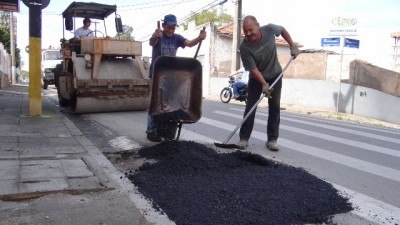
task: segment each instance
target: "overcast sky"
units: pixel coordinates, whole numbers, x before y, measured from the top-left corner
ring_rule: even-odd
[[[356,19],[356,24],[351,27],[358,30],[357,36],[348,37],[360,40],[360,49],[343,48],[345,54],[356,54],[359,58],[388,69],[392,67],[392,58],[394,39],[389,36],[391,32],[400,31],[400,1],[396,0],[299,0],[277,0],[273,1],[265,0],[242,0],[242,11],[244,15],[255,15],[261,26],[271,22],[284,26],[289,32],[294,40],[305,46],[301,49],[321,49],[321,38],[340,37],[338,36],[330,36],[329,32],[334,26],[331,21],[338,17]],[[116,4],[120,15],[124,24],[131,26],[134,30],[132,35],[139,41],[143,41],[143,56],[150,55],[147,39],[156,27],[156,21],[162,19],[165,14],[171,13],[176,15],[179,21],[193,11],[201,9],[212,3],[222,1],[204,0],[91,0],[83,2],[95,2],[107,4]],[[62,20],[61,13],[73,1],[67,0],[51,0],[50,4],[42,13],[42,47],[53,46],[59,46],[59,41],[62,36]],[[18,18],[18,36],[17,45],[22,51],[29,42],[29,34],[28,9],[21,1],[20,6],[20,13],[14,13]],[[234,0],[229,0],[218,10],[222,10],[234,16]],[[109,16],[107,29],[109,36],[115,36],[114,16]],[[28,68],[28,56],[23,52],[24,69]],[[330,47],[325,49],[341,52],[341,47]],[[65,37],[70,38],[72,34],[67,32]],[[81,25],[82,21],[78,19],[76,24]]]

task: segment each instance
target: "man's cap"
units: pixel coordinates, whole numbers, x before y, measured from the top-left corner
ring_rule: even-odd
[[[91,22],[90,18],[86,17],[85,19],[84,17],[83,23],[86,23]]]
[[[169,14],[167,15],[165,15],[164,20],[163,19],[164,24],[169,25],[177,25],[177,20],[175,15]]]

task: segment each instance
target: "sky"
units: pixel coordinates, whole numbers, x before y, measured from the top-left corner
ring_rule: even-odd
[[[392,69],[394,39],[390,37],[390,33],[400,31],[400,1],[396,0],[279,0],[272,1],[267,0],[242,0],[242,15],[254,15],[262,26],[271,23],[284,26],[288,30],[294,41],[304,46],[300,49],[325,49],[335,51],[339,53],[343,50],[343,54],[354,54],[358,58],[387,69]],[[148,45],[148,38],[156,27],[156,21],[171,13],[177,16],[178,22],[193,12],[222,1],[207,0],[81,0],[82,2],[93,2],[117,5],[117,13],[121,16],[123,24],[133,27],[133,35],[137,41],[143,41],[143,56],[151,56],[151,49]],[[73,0],[51,0],[49,6],[42,11],[42,48],[49,46],[59,46],[59,41],[63,36],[62,20],[61,13]],[[321,38],[329,38],[341,36],[330,36],[330,29],[337,28],[331,23],[337,17],[355,19],[356,24],[350,28],[357,29],[357,36],[348,36],[348,38],[360,40],[360,45],[359,49],[343,47],[321,47]],[[27,70],[29,57],[24,51],[25,47],[29,44],[29,9],[20,1],[20,12],[15,14],[18,19],[17,33],[18,33],[17,47],[22,50],[23,69]],[[221,6],[214,6],[219,10],[234,16],[234,10],[235,0],[229,0]],[[108,36],[115,36],[114,16],[110,15],[107,21]],[[74,35],[66,30],[65,37],[70,38]],[[83,19],[79,19],[75,22],[80,26]],[[93,31],[94,24],[91,27]]]

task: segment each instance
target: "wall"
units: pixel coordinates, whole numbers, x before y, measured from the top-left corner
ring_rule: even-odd
[[[361,61],[355,60],[350,63],[350,78],[345,82],[347,83],[367,87],[390,94],[399,97],[400,95],[400,73],[374,66],[368,63]]]
[[[2,89],[10,85],[11,69],[11,57],[6,51],[2,43],[0,43],[0,89]]]
[[[337,102],[339,89],[340,89],[339,112],[363,116],[400,125],[400,98],[369,88],[347,84],[341,84],[331,81],[303,79],[292,79],[284,78],[281,101],[284,104],[302,105],[308,107],[337,112]],[[222,88],[228,85],[228,78],[211,77],[210,95],[220,95]]]

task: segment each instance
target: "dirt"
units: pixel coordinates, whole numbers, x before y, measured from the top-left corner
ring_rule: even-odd
[[[177,142],[163,142],[153,146],[140,149],[138,153],[140,158],[145,158],[152,161],[143,163],[142,166],[127,169],[126,175],[139,189],[142,194],[153,202],[153,206],[164,213],[177,224],[300,224],[329,222],[332,215],[351,211],[352,207],[346,198],[342,197],[333,186],[301,169],[274,162],[255,154],[239,151],[234,151],[230,153],[218,153],[213,149],[201,144],[189,141],[181,141]]]

